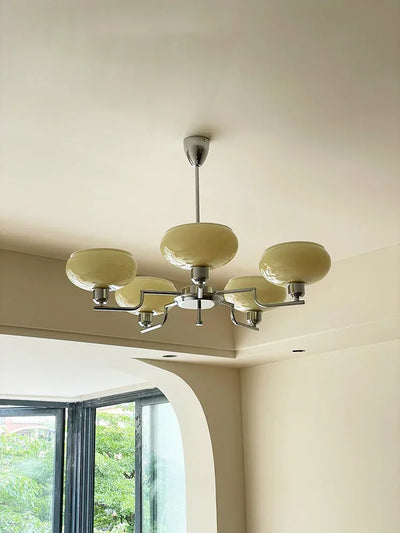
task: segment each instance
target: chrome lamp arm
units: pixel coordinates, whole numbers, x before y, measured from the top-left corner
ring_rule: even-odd
[[[241,322],[236,319],[234,305],[226,301],[224,301],[220,303],[222,305],[229,308],[230,310],[230,318],[232,322],[235,326],[238,326],[257,331],[259,331],[259,328],[255,325],[251,325]]]
[[[151,331],[159,329],[159,328],[163,327],[166,322],[168,317],[168,313],[169,309],[177,305],[175,302],[174,302],[164,306],[164,313],[162,319],[159,323],[146,327],[140,330],[141,333],[145,333]]]
[[[300,305],[305,304],[305,301],[300,299],[296,300],[282,302],[274,303],[262,303],[257,299],[256,288],[245,288],[243,289],[235,289],[229,290],[217,291],[216,294],[221,295],[229,294],[246,293],[252,292],[253,294],[255,303],[261,308],[268,308],[283,307],[295,305]]]
[[[108,307],[101,305],[94,306],[93,310],[100,311],[104,311],[127,312],[136,311],[141,308],[144,302],[144,298],[146,294],[149,295],[163,295],[167,296],[169,295],[173,296],[177,296],[182,293],[178,291],[167,291],[145,290],[140,290],[140,300],[138,305],[134,307]]]
[[[216,300],[212,295],[214,305],[221,305],[229,308],[230,312],[230,319],[234,325],[254,330],[259,331],[257,325],[261,320],[261,310],[270,308],[291,306],[294,305],[301,305],[306,302],[300,299],[297,293],[294,300],[284,302],[274,303],[263,303],[258,300],[256,288],[248,288],[216,291],[209,294],[217,296]],[[236,317],[234,304],[225,300],[224,295],[229,294],[239,294],[241,293],[252,293],[255,303],[259,310],[249,311],[248,314],[247,323],[239,321]],[[145,295],[150,295],[182,297],[189,296],[183,291],[170,291],[148,290],[140,290],[140,297],[138,305],[131,307],[113,307],[107,306],[103,303],[94,306],[94,310],[99,311],[130,312],[139,311],[144,303]],[[150,332],[163,327],[167,320],[169,309],[177,305],[183,307],[179,298],[175,298],[175,301],[164,306],[164,313],[160,322],[156,324],[151,324],[151,312],[147,313],[146,312],[140,313],[139,321],[139,325],[142,326],[141,333]],[[203,324],[201,315],[202,309],[201,302],[204,296],[203,290],[203,286],[197,288],[197,294],[188,295],[197,299],[197,320],[196,325],[200,326]]]

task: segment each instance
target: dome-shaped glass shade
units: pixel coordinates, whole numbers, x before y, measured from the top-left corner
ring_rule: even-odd
[[[255,288],[257,299],[260,303],[276,303],[283,302],[286,297],[286,290],[283,288],[268,282],[261,276],[244,276],[232,278],[225,287],[225,290],[233,290],[247,288]],[[256,310],[266,310],[259,307],[255,302],[253,292],[246,293],[226,294],[225,299],[234,305],[236,310],[244,312]]]
[[[107,288],[110,290],[116,290],[128,284],[135,277],[137,270],[136,262],[130,253],[123,250],[103,248],[82,250],[72,253],[66,265],[66,274],[70,281],[79,288],[90,291],[96,288]]]
[[[260,262],[260,272],[269,282],[279,285],[285,286],[289,283],[294,282],[303,282],[306,284],[312,284],[322,279],[329,271],[331,264],[330,257],[323,246],[312,242],[297,241],[278,244],[265,250]]]
[[[137,276],[133,281],[115,293],[115,298],[118,305],[122,307],[136,307],[140,302],[140,294],[142,290],[171,291],[176,291],[174,284],[170,281],[165,279],[154,277]],[[173,302],[175,297],[172,295],[145,295],[143,304],[137,311],[132,311],[133,314],[138,314],[141,312],[151,312],[156,315],[164,313],[164,306]]]
[[[238,239],[229,227],[223,225],[211,223],[191,223],[170,228],[163,237],[160,247],[162,254],[167,261],[175,266],[188,270],[195,266],[204,266],[214,269],[224,265],[233,259],[238,249]]]

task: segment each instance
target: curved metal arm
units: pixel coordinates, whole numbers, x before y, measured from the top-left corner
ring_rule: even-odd
[[[242,289],[238,289],[226,290],[216,291],[216,294],[220,295],[231,294],[242,293],[253,292],[257,289],[253,288],[244,288]]]
[[[247,288],[243,289],[236,289],[230,290],[216,291],[216,294],[221,295],[229,294],[246,293],[253,292],[254,300],[257,306],[261,308],[268,308],[283,307],[295,305],[300,305],[305,304],[305,300],[297,300],[275,303],[265,303],[265,304],[261,302],[257,299],[256,288]]]
[[[145,290],[140,290],[140,300],[138,305],[134,307],[116,307],[96,306],[95,305],[93,309],[97,311],[107,311],[126,312],[135,311],[141,308],[144,302],[144,298],[146,294],[149,295],[167,295],[176,296],[181,295],[181,291],[167,291]]]
[[[174,301],[173,303],[165,305],[164,308],[164,314],[162,319],[160,323],[144,328],[139,332],[144,333],[158,329],[162,327],[163,327],[166,322],[167,321],[169,308],[173,307],[177,305]]]
[[[256,289],[254,289],[254,300],[257,305],[261,308],[268,308],[283,307],[297,305],[301,305],[305,304],[305,300],[295,300],[283,302],[266,304],[261,303],[257,298],[256,293]]]
[[[234,305],[228,302],[225,301],[220,304],[229,308],[230,308],[230,318],[232,322],[234,325],[257,331],[259,331],[259,329],[257,326],[253,326],[245,323],[243,323],[237,320],[235,314]]]

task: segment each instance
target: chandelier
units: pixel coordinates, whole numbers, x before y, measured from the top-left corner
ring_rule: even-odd
[[[107,248],[86,249],[72,253],[66,265],[66,273],[69,280],[79,288],[92,292],[95,311],[128,312],[137,315],[142,334],[160,328],[166,323],[170,309],[177,306],[183,309],[195,310],[197,314],[196,326],[203,326],[202,312],[217,306],[223,306],[229,309],[230,318],[234,325],[257,330],[264,310],[271,308],[304,304],[305,285],[314,283],[322,279],[329,272],[331,260],[324,247],[316,243],[301,241],[280,243],[266,249],[261,258],[259,265],[261,276],[242,276],[232,278],[222,291],[208,285],[210,271],[226,264],[234,258],[238,248],[238,239],[228,226],[200,221],[199,170],[207,157],[210,139],[202,136],[189,136],[184,141],[184,148],[187,159],[195,171],[195,198],[196,222],[172,227],[165,234],[161,242],[160,249],[163,256],[169,263],[179,268],[191,271],[191,284],[178,291],[171,281],[156,277],[136,276],[138,265],[130,253],[123,250]],[[115,292],[116,307],[107,306],[111,290]],[[246,321],[239,321],[236,311],[246,313]],[[155,324],[154,317],[158,315],[162,315]]]

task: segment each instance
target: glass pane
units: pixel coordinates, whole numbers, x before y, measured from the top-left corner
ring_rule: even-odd
[[[44,533],[52,531],[54,481],[56,425],[56,416],[34,416],[10,416],[0,417],[0,533]]]
[[[174,411],[169,403],[143,406],[142,437],[142,468],[143,472],[142,493],[143,500],[142,505],[142,513],[143,533],[184,533],[186,529],[184,460],[181,436],[178,421]]]
[[[135,513],[135,403],[131,402],[97,409],[96,414],[95,484],[94,497],[94,532],[103,532],[134,533]]]

